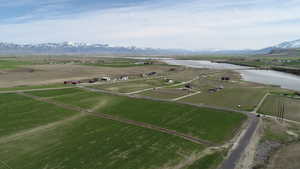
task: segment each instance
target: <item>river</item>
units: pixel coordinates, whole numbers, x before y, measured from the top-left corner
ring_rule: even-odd
[[[224,63],[216,63],[208,61],[188,60],[183,60],[167,59],[163,61],[171,65],[180,65],[190,67],[200,68],[219,69],[227,69],[234,70],[240,73],[243,79],[243,80],[253,82],[270,85],[274,85],[279,86],[282,88],[293,90],[300,91],[300,76],[292,75],[294,74],[285,73],[277,71],[269,70],[240,70],[243,69],[248,69],[249,67],[230,64]]]

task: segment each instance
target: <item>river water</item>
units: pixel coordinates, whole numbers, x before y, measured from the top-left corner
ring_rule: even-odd
[[[300,91],[300,76],[297,76],[292,74],[286,73],[270,70],[242,70],[240,69],[245,69],[249,68],[249,67],[223,63],[216,63],[208,61],[187,60],[182,60],[168,59],[163,61],[165,62],[172,65],[180,65],[190,67],[200,68],[219,69],[227,69],[234,70],[240,73],[243,79],[246,81],[254,82],[264,84],[272,85],[276,85],[286,89],[295,90]]]

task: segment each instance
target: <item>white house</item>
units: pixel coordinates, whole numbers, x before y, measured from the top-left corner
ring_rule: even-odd
[[[124,80],[124,81],[129,79],[129,77],[127,76],[122,76],[121,75],[120,80]]]

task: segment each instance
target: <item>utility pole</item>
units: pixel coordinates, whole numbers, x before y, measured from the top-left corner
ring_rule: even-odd
[[[279,99],[277,102],[276,118],[279,122],[283,122],[284,120],[285,108],[285,104],[280,101]]]
[[[282,117],[282,123],[284,121],[284,117],[285,109],[285,104],[283,102],[282,107],[282,114],[281,119]]]

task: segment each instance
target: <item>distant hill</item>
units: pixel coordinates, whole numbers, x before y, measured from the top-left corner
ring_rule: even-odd
[[[4,43],[0,43],[0,55],[13,54],[58,54],[56,55],[63,54],[84,54],[88,55],[92,54],[111,55],[127,55],[158,56],[165,55],[163,56],[178,55],[200,55],[204,54],[215,55],[234,55],[251,54],[255,54],[258,52],[255,50],[197,50],[171,49],[162,49],[148,48],[126,47],[113,47],[106,44],[92,44],[80,43],[64,42],[62,43],[54,43],[32,44],[22,44]]]
[[[138,55],[143,56],[156,56],[185,55],[243,55],[252,55],[259,54],[282,55],[286,54],[292,56],[299,56],[300,43],[300,39],[294,41],[284,42],[275,46],[270,47],[258,50],[195,50],[173,49],[162,49],[148,48],[126,47],[113,47],[106,44],[98,44],[76,43],[69,42],[57,43],[28,44],[0,43],[0,55],[15,54],[58,54],[56,55],[65,54],[80,54],[91,55],[95,54],[100,55],[130,55],[134,56]]]
[[[282,57],[300,57],[300,48],[292,49],[282,49],[276,48],[278,49],[273,49],[272,51],[268,53],[268,55]]]
[[[54,43],[32,44],[22,44],[4,43],[0,43],[0,54],[96,54],[111,55],[109,54],[118,55],[168,55],[181,54],[183,55],[196,53],[192,51],[177,49],[156,49],[148,48],[126,47],[112,47],[106,44],[93,44],[79,43],[65,42],[63,43]]]
[[[284,42],[278,45],[274,46],[275,48],[284,49],[295,49],[300,48],[300,39],[296,40],[287,42]]]
[[[300,57],[300,39],[298,40],[297,40],[286,42],[281,43],[272,47],[266,48],[261,50],[265,53],[272,56],[289,57]]]

